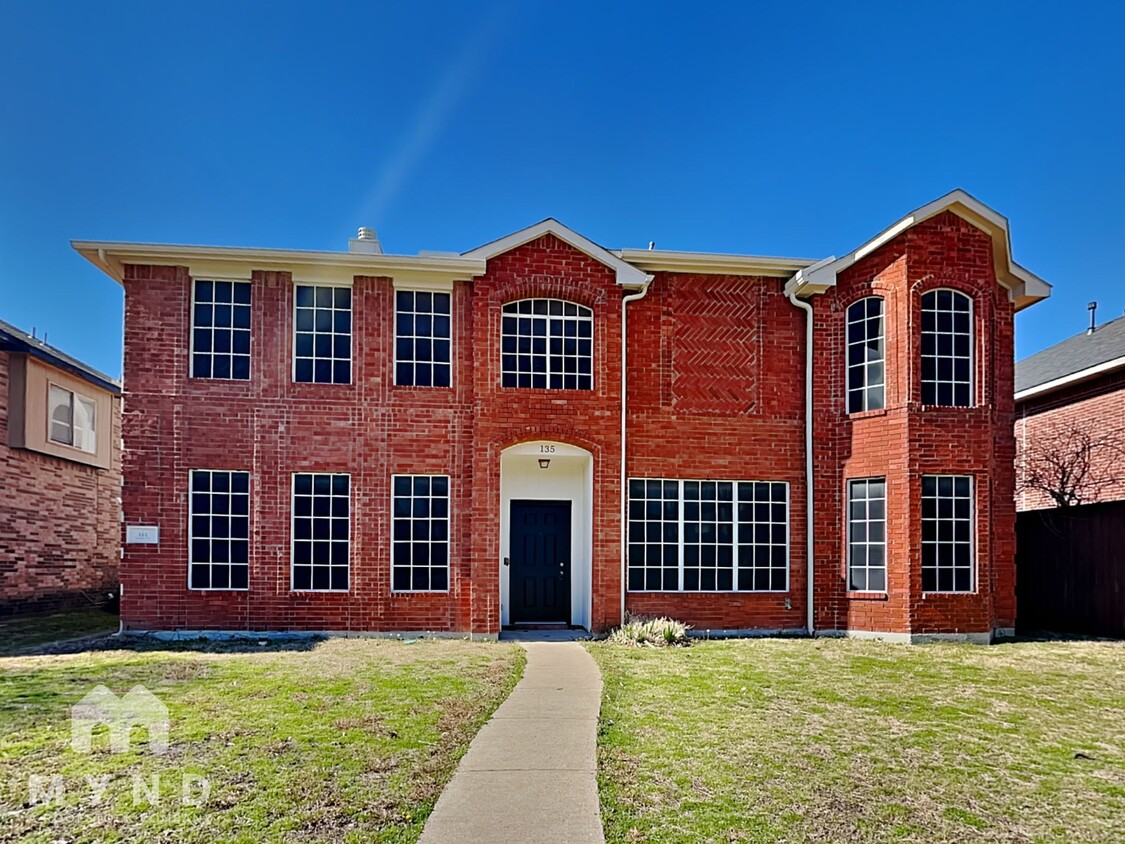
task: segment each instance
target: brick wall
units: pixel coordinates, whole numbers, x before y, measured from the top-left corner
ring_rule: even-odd
[[[110,470],[99,469],[27,450],[8,448],[9,353],[0,352],[0,486],[4,491],[0,511],[0,615],[71,608],[106,603],[107,593],[117,591],[120,536],[120,453],[116,445],[120,436],[120,413],[113,413],[113,456]],[[119,400],[114,399],[114,407],[119,410]]]

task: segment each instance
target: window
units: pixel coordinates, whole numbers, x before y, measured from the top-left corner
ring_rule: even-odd
[[[886,479],[874,479],[852,480],[848,483],[848,590],[882,592],[887,590],[886,551]]]
[[[88,453],[96,453],[96,403],[90,399],[50,383],[48,399],[48,437],[51,442],[73,447]]]
[[[295,293],[295,352],[294,381],[301,382],[347,384],[351,383],[351,310],[352,290],[346,287],[296,285]]]
[[[502,358],[502,386],[556,389],[593,389],[592,360],[592,310],[584,306],[555,299],[528,299],[504,304],[502,311],[501,350]]]
[[[968,476],[937,475],[922,477],[922,587],[924,592],[968,592],[974,589],[972,479]]]
[[[393,479],[393,506],[392,589],[396,591],[442,591],[449,588],[449,477],[442,475],[395,475]]]
[[[449,387],[451,382],[451,293],[410,291],[396,291],[395,339],[395,383],[399,385],[427,387]]]
[[[628,565],[628,586],[631,591],[785,591],[788,587],[788,489],[786,483],[747,481],[703,481],[648,479],[629,480]]]
[[[885,370],[883,299],[878,297],[869,297],[853,303],[847,310],[847,400],[849,413],[880,409],[884,408]]]
[[[249,473],[238,471],[193,470],[190,474],[189,517],[189,588],[198,590],[219,589],[246,590],[248,585],[249,537]]]
[[[924,405],[951,406],[972,406],[972,356],[971,301],[968,296],[954,290],[940,289],[928,292],[922,296],[922,333],[921,337],[922,367],[921,400]]]
[[[345,591],[349,588],[350,476],[345,474],[299,473],[293,475],[293,493],[292,586],[293,590]]]
[[[196,280],[194,286],[192,329],[191,374],[193,378],[248,380],[250,376],[250,324],[251,284],[247,282]]]

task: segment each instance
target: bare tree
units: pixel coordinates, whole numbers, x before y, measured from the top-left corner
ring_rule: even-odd
[[[1119,431],[1096,432],[1080,421],[1057,424],[1029,437],[1021,445],[1017,462],[1017,491],[1046,494],[1060,509],[1099,501],[1102,493],[1119,484],[1125,484],[1125,441]]]

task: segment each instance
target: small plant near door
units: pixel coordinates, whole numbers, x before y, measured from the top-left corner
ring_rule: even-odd
[[[657,618],[627,617],[625,623],[610,634],[609,639],[610,643],[638,647],[670,647],[687,646],[691,643],[688,634],[690,626],[670,618],[664,617]]]

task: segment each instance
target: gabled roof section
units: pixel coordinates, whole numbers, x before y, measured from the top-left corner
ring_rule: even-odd
[[[1016,363],[1015,372],[1015,398],[1019,400],[1051,392],[1125,367],[1125,317],[1119,317],[1093,329],[1074,336]]]
[[[997,281],[1008,290],[1017,311],[1050,296],[1051,286],[1045,281],[1014,262],[1012,258],[1007,219],[960,188],[915,210],[854,251],[839,258],[832,257],[795,273],[786,285],[786,291],[803,297],[822,292],[834,286],[838,275],[864,257],[911,228],[945,211],[949,211],[963,218],[990,236],[992,240]]]
[[[28,355],[80,378],[115,395],[119,395],[121,391],[120,384],[109,376],[7,323],[0,320],[0,350],[12,353]]]
[[[638,288],[653,280],[651,276],[609,251],[574,231],[554,218],[548,218],[538,223],[462,254],[462,258],[487,260],[532,241],[546,234],[551,234],[578,250],[615,271],[617,283],[623,287]]]

